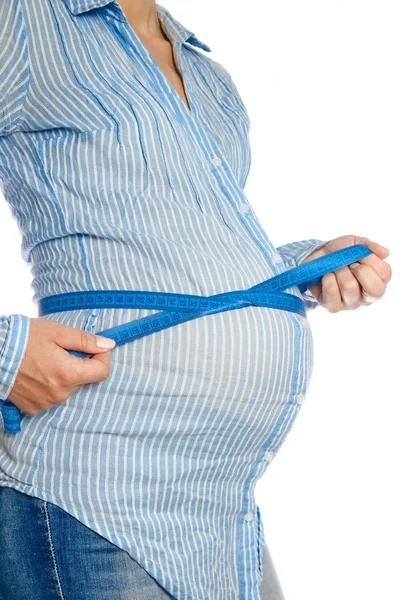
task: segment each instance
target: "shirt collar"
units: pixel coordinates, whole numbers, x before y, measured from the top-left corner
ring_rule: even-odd
[[[163,25],[169,38],[181,43],[186,42],[190,44],[201,48],[206,51],[210,52],[212,50],[209,46],[198,39],[193,32],[183,26],[180,22],[176,20],[166,8],[157,3],[156,5],[159,18]],[[115,1],[111,0],[63,0],[71,12],[75,15],[79,15],[92,9],[102,7]]]

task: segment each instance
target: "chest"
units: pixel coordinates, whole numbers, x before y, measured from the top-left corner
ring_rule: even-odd
[[[250,147],[248,141],[249,120],[243,103],[214,61],[188,44],[154,43],[138,39],[127,25],[105,8],[75,18],[63,16],[56,12],[46,12],[46,26],[49,32],[49,45],[42,44],[42,24],[29,18],[30,29],[28,33],[32,52],[30,88],[27,105],[30,109],[24,115],[26,131],[35,132],[33,137],[37,147],[37,156],[49,165],[53,162],[53,156],[59,156],[67,170],[74,174],[74,141],[88,153],[94,154],[102,172],[106,173],[114,168],[145,184],[145,177],[161,172],[174,188],[182,179],[173,173],[168,180],[168,172],[198,153],[199,160],[207,160],[210,153],[222,157],[240,183],[244,185],[250,162]],[[118,150],[127,154],[134,167],[122,171],[116,156]]]
[[[154,42],[141,38],[139,39],[151,56],[155,64],[155,68],[158,68],[174,88],[178,95],[190,111],[191,108],[186,93],[183,78],[176,65],[172,46],[169,40],[162,40]]]

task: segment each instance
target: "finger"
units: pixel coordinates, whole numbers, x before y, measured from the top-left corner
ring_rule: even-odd
[[[373,241],[366,237],[360,237],[356,236],[354,242],[356,244],[362,244],[369,248],[370,250],[381,258],[386,258],[390,253],[388,249],[378,243]]]
[[[337,280],[334,272],[324,274],[321,281],[322,285],[321,302],[328,310],[333,311],[337,311],[343,308],[343,303]]]
[[[358,264],[350,267],[353,274],[361,287],[361,295],[365,302],[369,304],[379,299],[384,295],[386,286],[385,284],[374,269],[368,265],[364,264]]]
[[[69,387],[74,387],[79,386],[85,383],[90,383],[103,380],[108,377],[110,366],[110,351],[106,351],[92,356],[83,358],[74,356],[65,350],[56,346],[57,350],[60,354],[57,358],[57,363],[63,375],[63,382]]]
[[[382,259],[385,258],[389,255],[389,250],[382,246],[365,238],[361,238],[359,239],[368,241],[358,242],[356,243],[362,243],[371,249],[373,253],[363,258],[359,259],[359,263],[367,265],[373,268],[377,273],[386,286],[389,282],[392,275],[392,271],[391,266]]]
[[[70,358],[79,362],[75,367],[75,372],[76,380],[79,385],[101,381],[102,381],[108,377],[110,370],[110,351],[99,354],[95,354],[90,358],[88,357],[83,359],[69,354]]]
[[[320,284],[312,284],[308,286],[308,290],[317,301],[319,303],[323,302],[322,301],[322,285]]]
[[[362,296],[362,292],[359,281],[353,274],[352,269],[346,266],[347,267],[340,268],[334,271],[338,285],[342,301],[346,308],[359,307],[363,300]]]
[[[102,336],[100,336],[85,330],[67,326],[60,323],[60,327],[56,329],[56,334],[54,340],[58,345],[64,349],[69,350],[80,351],[89,354],[101,353],[109,350],[115,346],[115,340]],[[103,343],[106,347],[99,345]]]

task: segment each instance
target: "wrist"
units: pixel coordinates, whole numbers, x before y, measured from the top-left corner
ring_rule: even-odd
[[[316,248],[307,256],[302,260],[300,264],[304,264],[327,254],[326,249],[327,245],[330,243],[330,239],[329,241],[324,243],[325,244],[320,245]]]

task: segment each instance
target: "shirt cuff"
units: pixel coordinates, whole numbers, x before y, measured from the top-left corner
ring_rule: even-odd
[[[30,317],[20,314],[12,314],[8,317],[4,316],[0,316],[0,399],[6,400],[14,384],[16,378],[26,350],[29,337],[30,325]]]

